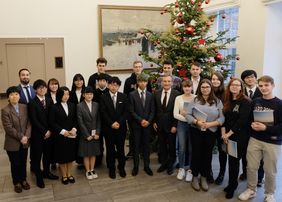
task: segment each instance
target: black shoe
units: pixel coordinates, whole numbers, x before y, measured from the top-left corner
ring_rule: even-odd
[[[119,170],[119,173],[120,177],[124,177],[122,178],[126,177],[126,173],[124,169],[120,169],[122,170]]]
[[[215,181],[215,184],[220,185],[222,184],[224,177],[224,173],[219,173],[219,174]]]
[[[58,180],[59,178],[59,177],[55,175],[50,172],[48,173],[43,175],[43,178],[46,178],[52,180]]]
[[[170,175],[174,174],[173,173],[173,167],[169,167],[167,170],[167,174]]]
[[[228,186],[224,188],[224,192],[226,192],[226,193],[231,191],[231,188],[228,184]]]
[[[242,173],[239,178],[239,179],[243,181],[247,179],[247,177],[246,173]]]
[[[116,173],[114,169],[110,169],[109,172],[109,176],[111,179],[115,179],[116,177]]]
[[[164,171],[168,168],[166,167],[168,166],[162,165],[158,168],[157,172],[159,173]]]
[[[258,187],[262,187],[263,183],[263,179],[258,179],[257,186]]]
[[[40,176],[41,177],[36,177],[36,183],[39,188],[45,188],[45,185],[42,177]]]
[[[23,181],[22,183],[21,181],[22,189],[26,190],[29,190],[30,188],[30,186],[28,182],[27,181]]]
[[[73,176],[69,176],[68,178],[68,182],[71,183],[75,183],[75,178]]]
[[[138,173],[138,168],[136,167],[134,167],[132,171],[132,176],[136,176]]]
[[[61,180],[62,184],[67,185],[69,182],[68,177],[62,177]]]
[[[214,183],[214,180],[213,175],[209,174],[206,179],[208,180],[206,181],[210,184]]]
[[[225,198],[228,199],[229,199],[233,198],[234,194],[234,190],[228,190],[230,191],[226,192]]]
[[[175,167],[175,168],[179,169],[180,166],[178,162]]]
[[[145,173],[149,175],[149,176],[153,176],[153,173],[151,169],[149,168],[151,167],[145,167],[144,169]]]

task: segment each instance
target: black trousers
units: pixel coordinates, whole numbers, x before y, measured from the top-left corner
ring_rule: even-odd
[[[150,126],[146,128],[133,128],[134,134],[134,154],[133,152],[134,158],[134,167],[137,167],[138,169],[139,163],[139,157],[141,152],[143,153],[144,167],[149,167],[150,161],[149,157],[150,155],[150,136],[152,128]]]
[[[41,166],[41,161],[42,159],[43,169],[43,174],[48,174],[50,171],[50,166],[52,155],[52,139],[40,140],[38,140],[31,138],[31,142],[30,151],[32,155],[32,160],[31,165],[36,176],[39,177],[42,175]]]
[[[111,169],[115,169],[115,158],[117,155],[118,159],[118,166],[119,170],[124,169],[125,165],[125,156],[124,147],[126,135],[125,132],[113,132],[109,133],[107,132],[105,133],[106,151],[106,158],[107,166],[111,171]]]
[[[11,171],[13,182],[14,186],[15,185],[26,180],[26,165],[28,150],[27,148],[23,148],[21,144],[19,151],[7,151],[7,152],[11,166]]]
[[[199,131],[201,130],[195,128],[191,128],[192,150],[192,163],[191,161],[192,172],[193,176],[198,176],[199,174],[204,177],[207,177],[210,171],[210,163],[212,159],[212,153],[216,138],[216,134],[207,129],[206,131]]]
[[[96,156],[96,159],[95,166],[98,166],[102,164],[104,149],[104,133],[105,132],[101,131],[99,136],[99,140],[100,144],[99,143],[100,147],[100,155]]]
[[[235,190],[237,188],[238,184],[238,180],[240,165],[240,158],[236,158],[229,155],[228,156],[229,173],[229,175],[228,188],[229,186],[231,190]]]
[[[220,169],[220,173],[224,174],[226,169],[227,159],[227,155],[222,149],[222,144],[224,144],[223,139],[221,137],[221,131],[219,128],[216,133],[216,138],[217,146],[219,154],[219,159]]]
[[[160,130],[159,132],[158,130],[159,150],[160,154],[159,155],[159,159],[161,164],[170,168],[172,167],[176,159],[176,134],[168,133],[162,130]]]

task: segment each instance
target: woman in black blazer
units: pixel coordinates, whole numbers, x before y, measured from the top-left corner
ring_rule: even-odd
[[[226,193],[226,198],[228,199],[232,198],[235,191],[238,185],[238,180],[240,160],[243,154],[244,149],[248,143],[248,136],[247,134],[250,121],[251,101],[248,97],[244,95],[244,88],[243,83],[240,79],[234,78],[229,83],[226,90],[223,113],[224,111],[225,121],[221,129],[223,142],[228,143],[229,139],[237,142],[237,146],[238,156],[237,158],[230,155],[228,155],[229,173],[229,177],[228,186],[224,190]]]
[[[75,104],[68,102],[69,98],[69,94],[70,92],[68,88],[64,86],[58,89],[56,96],[57,103],[51,107],[50,114],[50,123],[52,131],[55,135],[55,151],[56,155],[55,159],[59,166],[61,171],[62,177],[62,184],[74,183],[75,181],[74,177],[73,177],[71,172],[72,168],[72,163],[75,159],[76,155],[75,145],[76,147],[77,125]]]

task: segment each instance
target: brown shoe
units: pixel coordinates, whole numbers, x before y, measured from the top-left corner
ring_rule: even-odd
[[[16,183],[18,184],[14,185],[14,191],[17,193],[21,193],[22,191],[22,187],[20,183]]]
[[[20,184],[22,185],[22,189],[27,190],[31,189],[30,188],[30,186],[28,182],[26,181],[24,181]]]

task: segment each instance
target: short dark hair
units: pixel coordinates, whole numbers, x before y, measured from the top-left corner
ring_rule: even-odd
[[[115,76],[114,76],[110,78],[108,82],[110,84],[114,84],[115,83],[120,86],[121,84],[121,82],[119,78]]]
[[[172,60],[165,60],[163,63],[163,65],[167,64],[165,65],[169,65],[173,66],[173,64],[174,64]]]
[[[181,85],[182,83],[182,87],[192,87],[193,85],[192,81],[189,79],[182,81]]]
[[[107,60],[103,57],[99,57],[96,61],[97,66],[99,63],[105,63],[107,66]]]
[[[246,70],[241,73],[241,78],[243,82],[245,78],[252,75],[252,73],[255,77],[256,78],[257,78],[257,74],[256,71],[252,70]]]
[[[108,81],[108,76],[104,73],[100,73],[97,78],[97,81],[101,80],[105,80]]]
[[[59,88],[56,94],[56,99],[57,103],[61,103],[62,98],[64,94],[64,91],[66,91],[70,92],[69,88],[65,86],[63,86]]]
[[[42,86],[47,88],[47,85],[45,81],[41,79],[36,80],[33,84],[33,87],[35,90],[41,87]]]
[[[87,88],[86,86],[83,92],[84,93],[93,93],[94,92],[92,87],[91,86],[87,86]]]
[[[6,90],[6,94],[8,98],[11,93],[16,93],[20,94],[20,90],[18,86],[12,86],[10,87]]]
[[[20,77],[21,72],[24,71],[28,71],[29,73],[30,75],[30,73],[29,69],[25,68],[23,68],[19,70],[18,74]]]
[[[191,67],[192,65],[202,68],[202,64],[200,62],[196,61],[195,61],[191,63]]]

